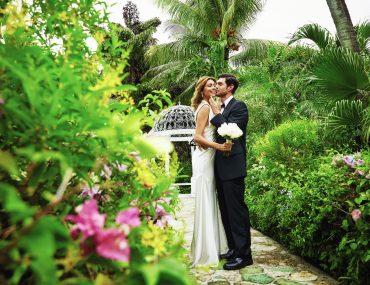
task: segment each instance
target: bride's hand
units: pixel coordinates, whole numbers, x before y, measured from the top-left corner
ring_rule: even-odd
[[[231,151],[232,147],[232,144],[228,143],[224,143],[222,144],[217,144],[219,145],[218,150],[222,151],[223,152],[227,152]]]

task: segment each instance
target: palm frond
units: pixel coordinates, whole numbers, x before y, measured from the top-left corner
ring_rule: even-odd
[[[200,30],[209,32],[211,28],[212,24],[211,24],[215,19],[214,14],[210,11],[206,11],[199,9],[199,5],[198,1],[191,2],[187,1],[173,0],[156,0],[159,6],[167,10],[171,16],[172,20],[185,26],[192,30],[196,31],[200,31]]]
[[[150,69],[144,74],[143,79],[146,80],[150,79],[150,83],[154,85],[158,85],[162,84],[166,85],[166,82],[168,82],[168,79],[174,77],[173,75],[174,73],[178,73],[183,67],[184,63],[183,61],[175,61],[154,67]],[[168,86],[163,86],[166,87]]]
[[[330,114],[326,117],[324,125],[327,135],[335,137],[350,138],[357,138],[362,136],[363,121],[363,117],[365,108],[363,102],[359,100],[341,100],[336,103],[333,109]]]
[[[180,94],[176,97],[177,101],[181,101],[181,102],[186,104],[190,104],[191,98],[193,95],[195,87],[196,81],[193,81],[193,82],[189,84],[187,88]]]
[[[235,30],[239,30],[240,28],[244,28],[252,22],[255,18],[257,13],[262,10],[262,2],[259,0],[250,0],[246,1],[234,0],[230,0],[227,8],[224,13],[222,22],[221,31],[226,34],[229,31]]]
[[[246,65],[256,60],[262,60],[268,56],[268,51],[269,47],[275,45],[279,45],[279,43],[267,40],[251,39],[246,39],[241,42],[241,46],[242,50],[237,54],[230,57],[230,63],[234,66],[239,66]]]
[[[327,48],[316,57],[311,79],[321,88],[331,101],[336,101],[344,99],[357,99],[369,96],[370,84],[365,68],[365,63],[363,58],[358,54],[342,48]]]
[[[366,110],[363,111],[362,129],[362,136],[363,140],[365,143],[369,143],[370,141],[370,107],[368,106]]]
[[[204,35],[196,35],[186,34],[179,39],[175,41],[168,43],[152,46],[147,52],[145,56],[150,65],[160,65],[171,61],[184,60],[191,58],[195,54],[203,54],[206,47],[207,49],[207,44]]]
[[[360,47],[360,50],[366,52],[366,53],[370,53],[370,21],[365,21],[361,23],[360,23],[354,27],[356,32],[356,36]]]
[[[289,45],[301,40],[306,39],[310,40],[316,44],[320,49],[323,49],[329,46],[334,44],[334,40],[331,35],[329,31],[326,29],[317,24],[306,24],[298,29],[292,36],[288,44]]]

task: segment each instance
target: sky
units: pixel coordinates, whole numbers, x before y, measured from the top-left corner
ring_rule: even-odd
[[[335,33],[335,27],[327,5],[326,0],[265,0],[265,4],[262,11],[257,16],[256,21],[252,24],[248,30],[242,33],[245,38],[252,39],[267,39],[287,43],[290,37],[300,26],[310,23],[317,23],[326,28],[332,33]],[[162,24],[154,35],[160,43],[170,42],[169,34],[164,32],[164,22],[170,18],[166,11],[162,10],[155,5],[155,0],[130,0],[137,5],[141,22],[156,17],[160,18]],[[370,0],[345,0],[354,25],[366,19],[370,20]],[[129,0],[105,0],[109,4],[117,3],[109,9],[111,21],[123,24],[122,15],[122,8]]]

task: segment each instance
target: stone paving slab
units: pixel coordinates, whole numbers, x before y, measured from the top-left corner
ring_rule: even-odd
[[[191,273],[196,279],[198,285],[251,285],[264,284],[287,285],[335,285],[340,283],[335,280],[320,270],[316,268],[299,257],[289,253],[285,248],[273,240],[257,231],[252,229],[252,250],[254,262],[253,266],[246,267],[240,270],[226,271],[222,269],[223,261],[216,267],[197,267],[191,269]],[[179,195],[182,202],[182,208],[177,214],[177,219],[183,223],[183,229],[185,233],[186,247],[189,252],[192,237],[194,213],[194,198],[188,195]]]

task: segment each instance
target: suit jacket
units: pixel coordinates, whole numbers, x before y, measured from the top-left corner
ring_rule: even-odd
[[[227,105],[223,113],[215,116],[211,119],[211,123],[218,129],[223,123],[236,123],[243,132],[243,134],[240,138],[233,140],[233,144],[231,152],[229,156],[225,156],[223,152],[219,151],[216,151],[215,162],[215,173],[221,181],[225,181],[247,176],[246,175],[246,132],[248,120],[248,110],[246,104],[233,98]],[[216,142],[221,144],[225,142],[225,139],[217,134]]]

